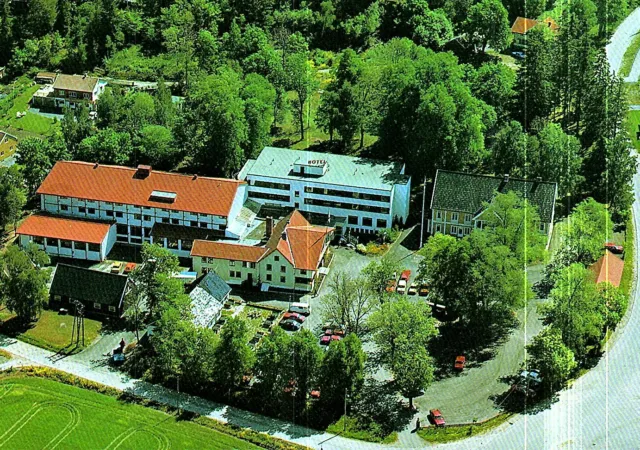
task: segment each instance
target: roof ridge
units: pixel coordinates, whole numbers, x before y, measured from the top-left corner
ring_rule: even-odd
[[[152,173],[190,178],[195,176],[199,179],[203,179],[219,181],[231,182],[239,184],[245,184],[245,181],[227,178],[204,176],[196,174],[184,174],[173,172],[152,169]],[[63,160],[55,162],[56,164],[60,163],[93,166],[97,165],[100,168],[118,169],[120,170],[136,172],[138,168],[120,165],[102,164],[102,163],[73,160]]]
[[[448,173],[458,175],[471,176],[481,178],[501,179],[504,176],[498,175],[482,174],[465,172],[443,169],[438,169],[436,175],[436,179],[438,172]],[[533,183],[557,184],[558,182],[533,179],[529,179],[509,176],[509,182],[513,181],[517,181]]]

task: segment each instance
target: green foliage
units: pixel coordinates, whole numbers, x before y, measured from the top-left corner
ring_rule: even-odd
[[[550,303],[542,305],[546,323],[550,324],[560,332],[564,343],[575,354],[578,359],[582,359],[587,354],[587,346],[591,344],[597,344],[602,336],[605,323],[605,309],[595,284],[593,274],[581,264],[574,263],[560,271],[555,278],[555,285],[550,294]]]
[[[179,159],[180,153],[178,149],[171,129],[161,125],[148,125],[140,130],[140,135],[138,139],[140,151],[139,154],[139,162],[144,162],[150,164],[157,168],[166,170],[174,167]]]
[[[490,166],[495,174],[509,174],[515,177],[524,177],[526,174],[526,162],[528,158],[528,152],[531,146],[531,139],[524,131],[520,122],[512,121],[503,126],[496,134],[491,149]]]
[[[22,211],[26,203],[26,195],[23,187],[24,181],[21,171],[15,167],[0,167],[0,231],[4,230],[7,224],[12,223],[15,225],[17,221],[22,215]]]
[[[0,260],[0,300],[5,304],[7,308],[15,314],[21,322],[26,323],[35,320],[42,309],[48,298],[47,283],[49,276],[48,272],[35,265],[29,254],[15,246],[10,246]],[[36,256],[39,263],[45,261],[46,255],[42,256],[39,252],[32,249],[30,253]]]
[[[628,305],[629,299],[623,290],[615,286],[608,282],[603,282],[598,285],[599,294],[602,302],[605,306],[606,322],[606,326],[610,329],[615,329],[618,324],[622,319],[627,309]],[[624,264],[628,264],[627,260]]]
[[[469,16],[465,24],[465,28],[469,39],[485,53],[487,45],[498,51],[502,51],[510,45],[512,40],[512,35],[507,11],[500,0],[483,0],[469,8]]]
[[[323,315],[323,319],[344,327],[346,332],[361,335],[365,333],[365,318],[378,307],[378,300],[375,295],[375,292],[371,290],[371,285],[367,282],[367,278],[362,276],[354,277],[346,272],[338,272],[329,282],[329,293],[321,298]]]
[[[60,135],[56,135],[46,140],[35,138],[27,138],[21,141],[18,146],[18,153],[17,162],[21,167],[22,173],[29,193],[34,193],[37,188],[42,182],[57,161],[69,159],[69,156]]]
[[[340,341],[331,343],[323,358],[318,371],[318,384],[320,388],[322,405],[328,411],[334,412],[341,411],[346,396],[356,396],[364,381],[364,366],[366,357],[360,339],[354,334],[349,334],[346,338]]]
[[[130,135],[126,132],[118,132],[111,129],[107,128],[85,138],[79,143],[75,158],[89,162],[99,162],[105,164],[126,165],[132,156],[133,150],[133,146]]]
[[[397,275],[400,270],[400,267],[397,262],[390,258],[384,257],[379,260],[372,261],[363,269],[362,274],[365,278],[368,286],[376,295],[380,296],[385,294],[388,281],[397,278]]]
[[[528,355],[528,367],[540,370],[543,377],[543,382],[553,390],[563,387],[565,383],[577,366],[572,350],[567,347],[563,342],[561,331],[553,327],[545,327],[532,341],[527,347]]]
[[[603,244],[613,236],[613,223],[606,206],[590,198],[576,205],[569,217],[567,226],[562,237],[563,241],[563,248],[562,253],[567,255],[567,265],[575,262],[583,264],[587,266],[596,261],[603,253]]]
[[[249,338],[248,332],[249,332],[246,322],[240,319],[232,317],[227,320],[221,331],[218,345],[214,348],[213,359],[216,363],[212,366],[211,375],[212,379],[222,391],[230,390],[238,386],[244,376],[252,365],[254,356],[248,344]]]

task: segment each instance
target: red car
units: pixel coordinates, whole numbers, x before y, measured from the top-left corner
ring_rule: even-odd
[[[411,270],[405,270],[401,273],[400,280],[403,280],[408,281],[411,275]]]
[[[310,394],[310,397],[314,399],[319,399],[320,397],[320,391],[318,390],[312,390]]]
[[[326,329],[324,333],[325,336],[330,336],[334,334],[332,329]]]
[[[331,337],[331,341],[338,341],[342,340],[342,336],[336,335],[332,335]]]
[[[136,268],[137,264],[132,262],[130,262],[125,265],[124,272],[125,274],[129,274],[130,273]]]
[[[612,242],[608,242],[604,244],[604,248],[616,254],[622,254],[624,251],[624,247],[620,245],[618,245]]]
[[[445,425],[445,421],[439,409],[431,409],[429,413],[429,420],[437,427],[444,427]]]
[[[323,336],[322,336],[320,340],[320,345],[329,345],[331,341],[331,336],[327,335]]]
[[[456,370],[462,371],[464,369],[466,362],[466,358],[463,356],[457,356],[455,360],[454,367],[455,371]]]
[[[282,320],[292,319],[301,324],[306,320],[306,317],[298,313],[286,312],[283,316]]]

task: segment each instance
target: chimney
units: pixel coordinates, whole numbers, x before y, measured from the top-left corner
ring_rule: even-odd
[[[96,169],[100,166],[99,165],[98,163],[95,163],[93,168]]]
[[[287,235],[286,231],[287,230],[283,231],[281,236],[282,240],[286,240],[285,241],[287,240]]]
[[[269,216],[266,219],[266,237],[268,240],[271,236],[273,232],[274,225],[274,221],[273,217]]]
[[[137,170],[135,176],[136,178],[143,179],[148,177],[152,171],[152,167],[149,165],[138,165]]]
[[[194,181],[198,179],[198,175],[196,174],[194,174],[192,178],[193,181],[194,179]]]
[[[506,183],[510,182],[509,181],[509,174],[504,174],[503,182]]]

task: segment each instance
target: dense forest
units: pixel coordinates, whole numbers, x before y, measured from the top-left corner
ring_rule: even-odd
[[[207,175],[232,176],[266,145],[302,143],[303,148],[404,160],[413,176],[430,178],[438,168],[504,174],[557,181],[566,210],[588,195],[611,205],[615,219],[625,218],[631,201],[629,182],[634,166],[623,125],[626,103],[623,81],[610,74],[603,48],[613,28],[634,5],[587,0],[573,2],[489,0],[359,0],[355,1],[203,0],[31,0],[27,2],[3,0],[0,15],[0,66],[6,65],[9,79],[42,69],[137,80],[162,81],[154,95],[111,88],[98,103],[99,122],[90,124],[87,112],[68,113],[60,130],[43,143],[26,142],[22,145],[41,148],[29,163],[45,169],[53,159],[64,157],[122,164],[146,162],[168,169],[184,167]],[[556,19],[558,32],[541,25],[527,32],[526,58],[513,59],[511,25],[516,16]],[[283,122],[291,123],[294,131],[283,140]],[[171,94],[186,97],[179,107],[171,101]],[[310,140],[311,129],[322,131]]]

